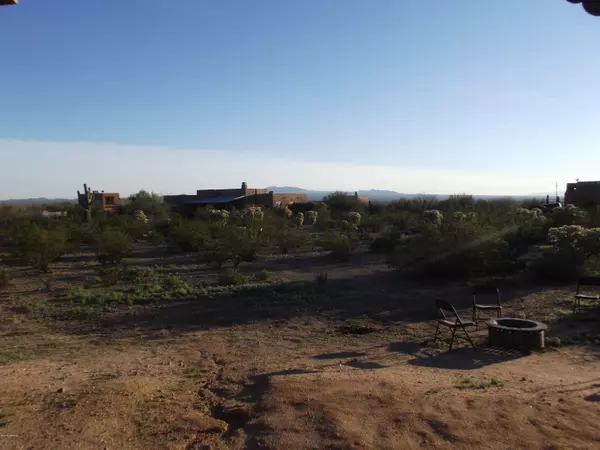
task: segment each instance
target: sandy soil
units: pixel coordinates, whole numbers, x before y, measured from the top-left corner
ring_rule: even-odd
[[[25,271],[0,303],[0,449],[312,449],[316,448],[365,449],[457,448],[462,449],[600,449],[600,330],[595,309],[573,317],[569,310],[573,287],[503,284],[505,315],[537,318],[550,323],[549,337],[583,336],[578,345],[550,347],[544,352],[527,355],[485,348],[485,326],[473,334],[480,349],[461,347],[448,354],[443,347],[429,346],[434,323],[433,299],[441,296],[455,302],[468,315],[469,300],[465,284],[405,285],[390,277],[385,265],[367,254],[361,264],[332,264],[306,256],[265,259],[245,271],[267,268],[291,281],[313,280],[317,271],[332,274],[325,291],[276,291],[267,286],[248,293],[159,304],[115,307],[84,319],[70,313],[59,293],[93,272],[93,262],[66,261],[57,267],[54,292],[45,291],[42,278]],[[207,278],[207,270],[170,258],[179,271],[192,279],[199,270]]]

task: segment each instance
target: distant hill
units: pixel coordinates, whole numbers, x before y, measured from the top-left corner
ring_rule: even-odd
[[[76,199],[58,198],[46,198],[42,197],[40,198],[18,199],[0,200],[0,204],[3,205],[35,206],[39,205],[48,204],[73,203],[72,204],[78,203]]]
[[[433,195],[442,200],[448,198],[448,195],[426,194],[418,193],[414,194],[400,193],[395,191],[371,189],[369,190],[358,190],[358,196],[367,196],[370,200],[378,202],[388,202],[401,199],[407,199],[419,197],[425,195]],[[310,201],[322,200],[326,196],[334,191],[329,191],[309,190],[303,188],[287,186],[269,186],[266,189],[275,193],[305,193]],[[545,201],[545,195],[536,195],[509,196],[503,195],[473,195],[477,199],[493,199],[510,197],[516,200],[523,200],[537,198],[541,201]]]

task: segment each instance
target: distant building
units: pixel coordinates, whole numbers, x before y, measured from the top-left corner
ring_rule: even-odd
[[[118,208],[124,206],[128,203],[128,199],[121,199],[119,193],[109,193],[102,191],[92,191],[93,197],[93,202],[92,209],[95,211],[116,212]],[[85,205],[86,201],[84,197],[84,199],[80,201],[80,204]],[[79,195],[83,196],[86,194],[81,194]]]
[[[567,204],[572,204],[581,207],[600,205],[600,181],[586,181],[584,182],[568,183],[566,189],[564,203]]]
[[[248,188],[244,181],[240,188],[226,189],[216,189],[198,190],[195,195],[176,195],[164,196],[164,202],[168,204],[173,212],[177,212],[181,214],[190,215],[194,214],[197,209],[208,206],[212,206],[218,209],[241,209],[249,205],[259,205],[267,208],[271,208],[301,202],[308,202],[306,194],[296,193],[280,193],[276,194],[266,189]]]

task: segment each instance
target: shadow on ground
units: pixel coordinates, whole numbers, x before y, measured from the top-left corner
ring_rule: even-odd
[[[54,300],[51,314],[61,332],[84,334],[96,333],[113,338],[121,337],[131,334],[160,338],[163,331],[168,331],[171,337],[193,331],[247,324],[263,321],[267,321],[275,326],[297,317],[317,319],[326,323],[327,331],[342,334],[363,334],[377,332],[387,326],[404,327],[429,321],[434,322],[438,313],[433,305],[436,298],[445,298],[468,314],[472,302],[467,284],[459,282],[433,286],[400,279],[395,272],[390,271],[355,275],[347,278],[330,279],[322,283],[314,281],[295,281],[279,283],[209,288],[199,295],[182,300],[166,301],[143,305],[85,305],[81,307],[64,300]],[[518,303],[521,296],[526,295],[535,290],[542,291],[541,287],[513,287],[501,288],[505,303]]]
[[[432,353],[417,357],[408,361],[409,364],[425,367],[460,370],[471,370],[528,356],[528,354],[519,352],[489,347],[474,349],[470,347],[465,347],[456,349],[450,352],[438,353]]]

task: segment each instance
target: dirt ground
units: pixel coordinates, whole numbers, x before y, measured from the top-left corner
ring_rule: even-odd
[[[522,280],[494,280],[501,288],[506,316],[535,318],[550,324],[548,349],[528,355],[485,347],[485,325],[473,333],[478,349],[460,346],[448,354],[444,345],[430,346],[434,323],[433,298],[448,298],[468,316],[470,300],[466,283],[410,283],[398,280],[378,256],[359,254],[347,263],[333,263],[317,253],[301,253],[289,256],[267,255],[241,269],[249,274],[266,268],[281,282],[260,284],[147,305],[120,305],[93,311],[64,301],[64,294],[92,274],[97,263],[83,254],[56,264],[51,290],[41,275],[23,268],[0,304],[0,449],[314,449],[319,448],[362,449],[462,448],[467,449],[587,449],[600,448],[600,329],[595,308],[573,316],[570,310],[572,286],[537,286]],[[131,263],[165,266],[203,287],[212,284],[218,273],[192,263],[188,257],[155,255],[141,247]],[[314,286],[316,273],[328,273],[328,280],[322,287]]]

